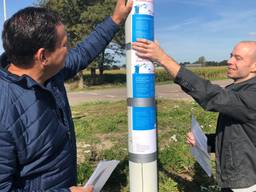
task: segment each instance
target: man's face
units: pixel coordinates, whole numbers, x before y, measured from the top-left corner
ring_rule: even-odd
[[[49,53],[48,60],[48,73],[51,73],[51,75],[54,75],[60,71],[64,66],[65,60],[67,54],[68,48],[67,43],[67,37],[64,25],[62,24],[56,26],[57,33],[57,37],[58,37],[56,46],[54,51]]]
[[[253,49],[250,44],[244,43],[239,43],[239,44],[235,46],[231,54],[231,56],[229,60],[228,61],[228,67],[227,76],[232,79],[237,83],[245,81],[255,76],[255,73],[253,72],[255,67],[255,64],[252,58],[253,58]]]

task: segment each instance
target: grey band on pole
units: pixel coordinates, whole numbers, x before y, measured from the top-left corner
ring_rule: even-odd
[[[127,101],[127,105],[133,107],[151,107],[156,105],[156,103],[155,98],[128,98]]]
[[[126,51],[127,50],[131,50],[132,48],[131,47],[131,43],[126,43],[125,46]]]
[[[139,154],[129,153],[129,161],[131,161],[135,163],[147,163],[152,162],[157,160],[157,153],[155,152],[156,153],[146,154]]]

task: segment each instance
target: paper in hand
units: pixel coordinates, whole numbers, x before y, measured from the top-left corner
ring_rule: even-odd
[[[100,161],[97,166],[93,173],[87,182],[84,186],[85,187],[89,185],[92,185],[94,190],[92,191],[96,192],[100,192],[108,179],[113,171],[116,167],[118,165],[119,161],[115,160],[110,160],[112,161]]]
[[[210,177],[212,175],[211,168],[211,163],[210,156],[207,149],[207,138],[201,129],[199,124],[196,120],[194,116],[192,116],[192,132],[195,138],[196,142],[196,146],[192,147],[192,154],[195,158],[196,160],[207,174]]]

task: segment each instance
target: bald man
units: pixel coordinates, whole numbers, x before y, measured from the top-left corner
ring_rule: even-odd
[[[142,39],[138,39],[133,45],[133,49],[136,50],[138,56],[157,62],[163,66],[174,78],[175,83],[179,84],[184,91],[195,99],[195,101],[207,111],[219,112],[219,115],[215,134],[207,134],[209,151],[216,153],[216,157],[217,181],[223,191],[245,192],[251,192],[256,191],[256,101],[256,41],[243,41],[238,43],[233,50],[228,61],[228,65],[227,76],[235,81],[233,83],[223,88],[199,77],[190,71],[179,65],[159,47],[157,43]],[[191,131],[187,136],[187,142],[193,146],[197,144]]]

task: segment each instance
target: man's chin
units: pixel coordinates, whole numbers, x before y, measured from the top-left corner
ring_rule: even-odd
[[[234,73],[233,75],[231,72],[227,72],[227,77],[231,79],[235,79]]]
[[[234,80],[232,81],[236,82],[240,79],[238,78],[233,76],[227,75],[228,78]]]

